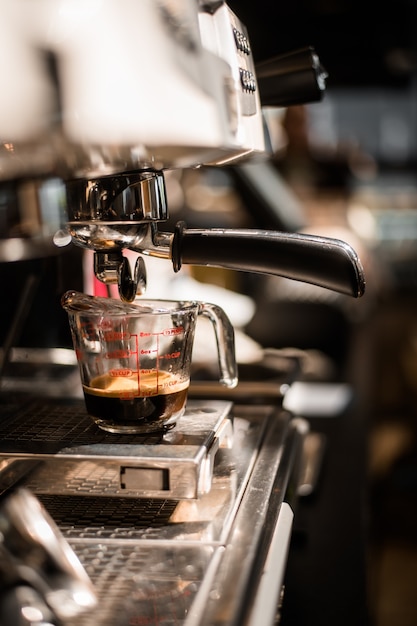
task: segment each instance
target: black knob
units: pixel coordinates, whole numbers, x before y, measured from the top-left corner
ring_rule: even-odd
[[[265,106],[272,106],[285,107],[298,104],[305,104],[321,100],[324,93],[327,73],[322,66],[314,48],[306,47],[256,64],[256,72],[261,104]]]

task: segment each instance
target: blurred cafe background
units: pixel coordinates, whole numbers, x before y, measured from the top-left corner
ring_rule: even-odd
[[[325,510],[309,536],[307,531],[309,515],[324,493],[316,493],[316,501],[300,513],[305,516],[289,564],[289,577],[296,574],[309,590],[292,595],[288,587],[284,623],[330,624],[320,596],[334,597],[333,623],[359,624],[368,619],[375,626],[397,625],[408,626],[417,623],[417,170],[417,5],[415,0],[401,0],[396,3],[352,0],[295,0],[291,2],[233,2],[251,28],[253,52],[260,60],[294,47],[313,43],[328,74],[326,95],[321,103],[289,108],[270,120],[274,145],[272,164],[296,206],[285,226],[313,232],[338,233],[360,250],[367,277],[367,294],[360,302],[345,302],[342,297],[329,298],[317,289],[273,279],[262,284],[262,312],[256,313],[249,326],[252,337],[275,346],[290,345],[328,355],[342,377],[353,382],[358,404],[349,424],[339,423],[332,434],[337,452],[329,446],[327,462],[348,503],[340,504],[337,485],[329,486],[324,476],[320,487],[329,494],[328,516],[338,517],[329,508],[341,506],[338,535],[342,547],[336,548],[337,555],[323,554],[334,545],[323,536],[329,531]],[[366,581],[366,619],[361,612],[360,587],[363,573]],[[355,542],[364,542],[363,560],[347,555]],[[306,602],[314,615],[311,621],[300,622]],[[283,194],[278,219],[287,219],[283,206],[289,206]],[[314,556],[320,570],[308,575],[303,568],[313,567]],[[353,617],[352,607],[357,603],[357,618]],[[361,515],[352,514],[353,506],[361,510]],[[290,224],[296,214],[300,224]],[[337,592],[344,585],[345,594]]]

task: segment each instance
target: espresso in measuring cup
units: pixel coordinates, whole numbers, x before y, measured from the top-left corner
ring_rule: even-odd
[[[194,301],[144,300],[140,297],[132,303],[126,303],[110,298],[101,298],[68,290],[62,297],[62,305],[68,314],[74,347],[78,361],[87,412],[99,427],[109,432],[136,434],[158,432],[171,428],[181,417],[185,409],[191,373],[191,364],[196,321],[200,315],[209,319],[213,325],[218,350],[219,380],[225,386],[232,388],[237,384],[237,367],[234,351],[234,333],[232,325],[222,309],[211,303]]]
[[[189,384],[189,379],[185,380],[169,372],[161,371],[146,372],[133,370],[120,376],[116,376],[112,373],[106,373],[93,378],[88,386],[83,385],[86,408],[88,412],[102,429],[117,433],[152,432],[165,429],[174,424],[184,411],[186,403]]]

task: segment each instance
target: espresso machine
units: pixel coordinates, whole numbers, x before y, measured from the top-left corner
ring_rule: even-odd
[[[56,254],[72,245],[92,251],[95,277],[106,286],[117,285],[120,300],[131,303],[146,292],[146,259],[153,256],[171,263],[174,274],[184,265],[205,265],[285,277],[317,285],[357,298],[365,292],[363,269],[355,251],[345,242],[313,235],[252,229],[190,229],[181,220],[170,230],[165,171],[204,167],[227,167],[235,162],[268,159],[267,139],[261,106],[285,107],[322,98],[326,75],[313,48],[298,50],[255,66],[247,30],[225,2],[214,0],[108,0],[105,4],[94,0],[1,0],[0,41],[2,63],[0,67],[0,168],[1,217],[0,264]],[[259,625],[276,623],[309,426],[305,420],[281,408],[285,384],[266,394],[262,385],[226,394],[213,385],[204,386],[205,398],[191,390],[185,414],[169,433],[139,437],[100,432],[87,416],[79,389],[75,358],[70,351],[48,352],[66,359],[67,382],[49,393],[3,386],[0,410],[0,517],[6,529],[0,549],[9,566],[1,570],[0,623],[112,624]],[[17,329],[12,328],[5,338],[2,354],[3,370],[23,353],[12,348]],[[50,559],[63,576],[51,583]],[[22,309],[32,286],[22,286]],[[125,251],[137,254],[133,269]],[[7,621],[13,608],[21,621]],[[44,531],[30,532],[31,519]],[[291,361],[290,378],[298,364]]]

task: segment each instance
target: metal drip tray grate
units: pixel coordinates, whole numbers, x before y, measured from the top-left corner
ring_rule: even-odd
[[[231,403],[218,401],[191,401],[184,415],[171,431],[150,436],[126,435],[115,435],[99,430],[87,415],[82,400],[69,403],[27,403],[23,405],[4,403],[0,405],[0,458],[17,461],[28,460],[39,462],[38,467],[31,472],[29,488],[37,493],[79,495],[97,495],[172,499],[197,498],[210,490],[215,457],[220,447],[231,446],[233,431],[231,413]]]
[[[115,441],[113,436],[101,432],[87,422],[85,428],[92,431],[93,439],[87,438],[80,426],[82,409],[79,405],[58,407],[43,406],[38,413],[32,405],[23,409],[20,416],[13,407],[1,412],[0,437],[6,436],[0,458],[0,488],[9,473],[22,486],[33,491],[48,512],[82,564],[94,587],[98,602],[96,608],[64,621],[62,626],[138,626],[162,624],[182,626],[240,623],[240,608],[247,600],[248,590],[263,580],[262,562],[258,558],[269,542],[296,456],[296,430],[287,414],[269,407],[233,407],[233,440],[230,447],[221,447],[216,455],[210,491],[197,499],[176,499],[172,497],[125,497],[126,489],[115,495],[105,490],[112,481],[112,461],[120,468],[121,461],[101,454],[106,447],[137,447],[137,442]],[[231,423],[229,403],[205,401],[200,403],[192,401],[189,406],[191,423],[186,429],[187,418],[154,445],[143,444],[144,448],[194,447],[199,439],[201,448],[213,446],[227,423]],[[55,420],[62,441],[32,441],[25,433],[48,433]],[[290,527],[287,522],[284,530],[276,534],[286,554]],[[86,458],[78,452],[71,456],[67,450],[101,450],[97,458]],[[213,418],[213,428],[202,437],[203,415]],[[282,566],[274,561],[273,578],[282,577]],[[78,491],[83,483],[93,485],[91,492]],[[66,491],[54,494],[54,483]],[[26,473],[18,478],[20,465]],[[44,449],[40,455],[35,454],[38,447]],[[97,467],[87,470],[87,463]],[[16,445],[22,451],[12,452]]]
[[[131,435],[111,434],[99,429],[92,421],[86,412],[83,401],[47,401],[37,400],[23,403],[5,402],[0,403],[0,436],[2,443],[2,450],[8,447],[13,451],[33,453],[36,441],[36,451],[52,454],[57,453],[67,446],[79,446],[103,443],[116,444],[124,443],[154,444],[163,441],[163,432],[151,435]],[[189,408],[184,419],[188,422],[187,417],[193,409]],[[197,412],[203,410],[200,402],[200,407],[195,407]],[[200,434],[204,429],[204,425],[200,425]],[[180,424],[176,427],[183,431]]]
[[[90,538],[95,540],[114,539],[150,539],[160,538],[158,530],[167,525],[178,504],[176,500],[146,499],[128,499],[120,498],[49,496],[41,494],[38,498],[53,517],[60,529],[67,539],[76,538]]]
[[[122,626],[141,626],[147,624],[159,624],[182,625],[186,623],[187,617],[198,593],[202,588],[206,574],[215,554],[221,552],[222,547],[209,545],[193,546],[178,545],[166,546],[123,544],[85,544],[73,541],[72,545],[90,578],[95,588],[99,603],[93,612],[78,616],[73,626],[93,625],[97,626],[115,624]]]

